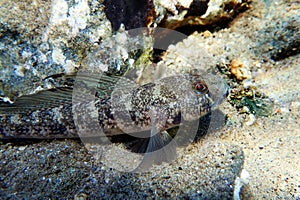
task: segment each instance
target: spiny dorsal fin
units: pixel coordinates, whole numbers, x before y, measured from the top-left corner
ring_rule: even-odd
[[[96,96],[99,98],[109,98],[114,90],[117,88],[128,89],[128,88],[132,89],[132,85],[135,83],[125,77],[110,75],[110,76],[103,74],[99,73],[95,73],[88,71],[81,71],[77,73],[76,79],[74,87],[76,87],[75,90],[76,92],[80,92],[80,87],[84,87],[86,89],[95,89],[96,91]]]
[[[34,94],[22,96],[20,97],[12,104],[0,102],[0,114],[13,114],[24,113],[44,108],[50,108],[57,107],[63,104],[72,104],[72,97],[74,90],[74,88],[70,87],[61,87],[52,89],[40,91]],[[99,98],[109,98],[114,90],[116,86],[120,87],[119,84],[121,84],[122,89],[132,88],[132,81],[123,77],[117,76],[109,76],[102,74],[95,74],[88,72],[80,72],[75,75],[69,75],[76,80],[74,85],[76,93],[77,91],[79,95],[85,95],[84,89],[95,89],[96,93],[94,94]],[[119,80],[121,83],[117,84]]]
[[[13,114],[24,113],[44,108],[50,108],[59,106],[63,104],[70,103],[68,104],[72,103],[72,88],[54,88],[56,89],[51,89],[37,92],[37,93],[29,95],[19,97],[13,104],[4,103],[4,102],[0,103],[0,114]]]

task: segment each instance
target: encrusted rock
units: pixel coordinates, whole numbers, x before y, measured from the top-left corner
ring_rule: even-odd
[[[168,28],[173,29],[184,26],[207,25],[211,25],[229,20],[230,20],[239,13],[249,8],[250,0],[209,0],[174,0],[170,1],[162,0],[155,0],[155,9],[158,17],[157,18],[156,23],[164,27]]]
[[[53,87],[51,82],[43,80],[52,75],[63,73],[71,73],[75,71],[79,68],[82,60],[91,49],[98,44],[101,39],[111,36],[111,26],[103,11],[104,7],[99,1],[94,0],[90,1],[86,0],[74,1],[57,0],[45,1],[39,0],[35,1],[27,0],[21,1],[2,1],[0,8],[0,68],[1,72],[0,77],[4,90],[0,89],[0,96],[7,96],[12,99],[17,96],[34,92],[38,88],[49,88]]]

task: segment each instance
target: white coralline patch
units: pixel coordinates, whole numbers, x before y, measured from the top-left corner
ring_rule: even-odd
[[[54,0],[52,4],[52,10],[51,14],[50,23],[52,25],[59,25],[63,23],[67,20],[68,6],[67,2],[63,0]]]
[[[215,15],[218,13],[222,13],[226,10],[222,11],[224,7],[223,4],[224,6],[227,2],[228,3],[235,5],[243,3],[242,2],[242,0],[210,0],[208,3],[208,8],[205,14],[201,16],[204,18],[208,17],[210,15],[214,16]]]
[[[72,26],[72,32],[71,32],[73,36],[77,35],[77,34],[81,29],[85,29],[87,25],[87,21],[89,18],[90,8],[89,8],[87,0],[75,0],[76,5],[75,6],[70,8],[69,11],[68,23],[71,28]]]
[[[74,72],[74,71],[77,66],[75,62],[71,60],[67,60],[62,51],[60,48],[54,48],[52,54],[52,56],[53,62],[62,66],[63,66],[65,73],[69,74]]]
[[[109,34],[107,34],[107,33],[111,26],[110,22],[107,19],[107,21],[100,25],[95,29],[93,30],[93,34],[91,34],[89,35],[90,39],[91,42],[94,43],[98,42],[100,40],[98,39],[104,36]]]
[[[53,31],[54,33],[56,29],[55,27],[57,27],[61,26],[66,23],[67,23],[68,17],[67,19],[68,9],[68,3],[64,0],[53,0],[51,5],[51,9],[49,23],[43,35],[43,42],[48,42],[49,38]],[[64,28],[66,28],[65,26]]]
[[[65,73],[70,74],[74,72],[75,72],[75,68],[78,66],[71,60],[66,60],[66,62],[64,66],[63,65],[65,72]]]
[[[52,53],[52,57],[53,61],[54,62],[58,64],[64,64],[65,62],[66,57],[64,55],[61,49],[57,48],[54,48]]]
[[[220,8],[222,8],[222,3],[224,3],[224,0],[212,0],[214,1],[209,1],[208,4],[208,8],[206,12],[202,17],[206,17],[213,13],[215,13],[219,12]]]
[[[40,57],[41,59],[44,63],[48,61],[47,59],[47,55],[41,52],[40,53]]]
[[[186,8],[188,8],[193,1],[194,0],[177,0],[177,4],[178,4]]]
[[[176,8],[176,1],[174,0],[158,0],[154,1],[156,6],[158,4],[159,4],[163,7],[170,11],[174,14],[177,14],[178,12]]]
[[[54,0],[52,3],[50,22],[48,28],[48,29],[45,33],[44,37],[44,41],[47,41],[49,32],[51,35],[51,32],[60,30],[70,37],[74,37],[78,34],[80,30],[85,29],[87,25],[87,23],[90,17],[90,8],[89,8],[87,0],[75,0],[75,5],[71,7],[69,7],[68,3],[64,0]]]

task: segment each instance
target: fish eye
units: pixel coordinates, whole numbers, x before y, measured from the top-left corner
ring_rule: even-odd
[[[202,82],[195,82],[193,85],[193,87],[194,91],[198,94],[203,94],[207,93],[208,89],[206,85]]]

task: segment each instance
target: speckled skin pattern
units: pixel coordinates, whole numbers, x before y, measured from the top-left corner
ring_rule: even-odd
[[[87,136],[91,136],[89,132],[99,131],[99,126],[106,135],[113,135],[125,133],[143,130],[150,130],[154,122],[157,126],[159,131],[165,130],[172,127],[180,125],[182,120],[194,120],[209,112],[214,100],[210,97],[210,93],[204,81],[199,75],[187,74],[178,76],[164,78],[157,82],[134,87],[128,90],[124,89],[119,93],[117,89],[112,95],[106,98],[95,97],[95,101],[73,104],[71,98],[61,102],[54,107],[47,105],[40,107],[38,105],[36,110],[31,109],[25,112],[9,112],[0,108],[0,139],[29,138],[49,139],[52,138],[77,138],[77,124],[83,130],[87,130]],[[96,114],[89,108],[92,103],[96,109]],[[127,114],[131,119],[119,117],[123,113]],[[93,123],[96,119],[97,125]],[[77,123],[73,122],[75,118]]]
[[[76,133],[76,128],[73,121],[72,112],[72,105],[71,101],[62,104],[58,107],[50,108],[41,108],[37,110],[18,114],[5,114],[0,116],[0,131],[1,133],[0,138],[4,139],[23,138],[43,138],[47,139],[56,138],[71,138],[78,137]]]

